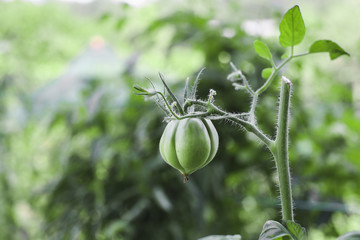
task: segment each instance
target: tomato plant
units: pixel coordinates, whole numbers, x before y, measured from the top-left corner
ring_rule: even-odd
[[[231,65],[233,72],[227,76],[237,90],[245,90],[251,98],[250,111],[243,113],[231,113],[223,110],[214,104],[215,91],[211,89],[207,101],[196,98],[196,90],[200,77],[196,78],[192,91],[188,91],[188,80],[185,87],[183,103],[182,105],[166,84],[162,74],[160,77],[170,97],[170,102],[164,94],[154,89],[147,89],[137,86],[135,88],[139,95],[154,96],[157,103],[167,114],[170,122],[166,128],[160,143],[160,152],[166,162],[177,169],[185,176],[203,167],[211,161],[215,154],[218,142],[217,136],[211,140],[205,137],[209,130],[206,124],[213,120],[226,119],[237,124],[245,130],[254,134],[267,148],[271,153],[275,161],[281,202],[282,222],[270,220],[266,222],[258,240],[269,240],[284,239],[303,240],[307,239],[306,230],[299,224],[295,222],[293,206],[290,170],[288,153],[289,139],[290,102],[292,86],[291,80],[282,75],[279,101],[278,118],[275,137],[269,137],[259,128],[255,112],[260,95],[267,90],[277,77],[281,69],[291,61],[299,57],[321,52],[329,53],[331,61],[343,55],[349,55],[344,49],[331,40],[317,40],[304,52],[295,54],[294,47],[303,41],[305,34],[305,25],[298,5],[287,11],[279,25],[280,33],[279,40],[281,46],[287,49],[289,53],[284,54],[284,61],[276,63],[267,44],[259,40],[254,41],[254,48],[257,54],[268,62],[269,66],[262,70],[262,76],[268,79],[257,89],[253,89],[246,77],[232,62]],[[228,239],[239,239],[239,235],[234,236],[211,236],[203,239],[213,240]],[[341,237],[339,239],[354,239],[360,236],[358,231]]]

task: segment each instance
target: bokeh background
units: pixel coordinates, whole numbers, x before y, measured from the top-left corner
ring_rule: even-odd
[[[249,77],[252,87],[260,86],[264,80],[259,73],[268,64],[253,51],[253,41],[260,38],[269,45],[277,63],[285,51],[278,43],[278,25],[283,14],[295,4],[299,4],[307,27],[305,41],[295,49],[297,53],[305,52],[313,41],[320,39],[332,39],[352,55],[331,62],[327,54],[314,54],[294,61],[282,72],[294,82],[292,106],[290,154],[296,221],[308,229],[310,239],[329,240],[349,231],[360,230],[360,19],[360,2],[355,0],[291,1],[239,0],[95,1],[5,1],[0,3],[0,239],[116,239],[123,240],[156,239],[190,240],[214,234],[241,234],[245,240],[257,239],[266,219],[280,220],[281,216],[273,162],[267,150],[239,128],[223,122],[215,122],[221,139],[218,154],[210,165],[192,175],[188,183],[184,185],[182,177],[162,160],[158,150],[158,142],[164,128],[163,114],[154,103],[132,93],[133,83],[149,87],[148,77],[161,90],[158,72],[163,73],[169,85],[181,96],[186,77],[193,80],[200,69],[206,66],[199,88],[199,98],[205,98],[210,88],[217,90],[216,104],[229,111],[243,112],[248,111],[250,100],[246,93],[235,91],[225,77],[231,72],[229,61],[233,62]],[[273,87],[260,98],[257,114],[261,128],[269,135],[274,135],[279,84],[278,79]]]

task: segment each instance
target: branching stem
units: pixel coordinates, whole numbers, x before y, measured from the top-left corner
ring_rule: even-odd
[[[181,116],[179,116],[175,119],[180,120],[188,118],[201,118],[208,117],[210,114],[207,112],[203,112],[199,113],[194,113]]]
[[[237,69],[235,65],[231,62],[230,63],[230,64],[234,72],[238,73],[240,77],[243,81],[245,89],[249,92],[250,95],[254,95],[255,92],[253,90],[249,84],[249,83],[246,77],[242,72],[241,70]]]
[[[165,97],[164,94],[158,91],[156,91],[156,94],[159,94],[162,98],[171,114],[177,119],[179,120],[179,117],[172,109]]]
[[[304,53],[293,55],[293,58],[297,58],[298,57],[309,55],[309,52],[306,52]]]
[[[208,113],[209,115],[213,114],[221,116],[226,119],[230,120],[242,126],[248,131],[256,135],[269,149],[273,148],[274,141],[268,137],[255,125],[250,122],[247,121],[238,117],[238,116],[234,115],[222,110],[212,103],[196,100],[194,100],[188,99],[186,105],[198,105],[206,107],[208,109]]]
[[[287,58],[278,66],[275,66],[274,70],[263,85],[259,88],[256,90],[255,94],[259,95],[265,91],[266,91],[273,81],[277,75],[280,70],[294,57],[292,56],[291,56]]]

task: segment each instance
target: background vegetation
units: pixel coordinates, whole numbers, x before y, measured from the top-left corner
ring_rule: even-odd
[[[218,154],[210,165],[193,175],[188,183],[184,185],[178,172],[165,164],[161,158],[158,149],[159,139],[165,126],[162,113],[154,104],[132,94],[131,86],[135,83],[147,85],[146,76],[162,89],[157,73],[162,72],[172,87],[180,94],[187,76],[194,78],[200,69],[206,66],[198,94],[205,98],[210,88],[217,90],[216,103],[227,110],[244,112],[248,110],[249,97],[236,91],[226,79],[231,61],[244,71],[254,86],[262,84],[260,71],[267,63],[255,55],[252,45],[254,40],[260,38],[277,51],[272,53],[278,60],[283,53],[278,45],[278,25],[282,14],[296,2],[211,0],[213,1],[156,1],[138,6],[131,4],[102,1],[95,1],[89,4],[65,4],[50,1],[38,4],[23,1],[0,1],[0,239],[194,239],[213,234],[241,234],[244,239],[257,239],[263,224],[268,219],[280,220],[279,204],[274,173],[274,165],[266,149],[253,141],[251,136],[225,122],[215,122],[221,140]],[[333,239],[346,232],[360,229],[360,80],[360,42],[358,1],[309,1],[299,3],[307,29],[306,41],[296,49],[303,49],[316,39],[333,39],[353,56],[330,62],[325,54],[307,56],[288,67],[285,73],[294,83],[292,106],[290,156],[292,170],[296,220],[308,230],[310,239]],[[261,105],[257,110],[261,127],[270,135],[274,135],[278,87],[274,88],[259,99]]]

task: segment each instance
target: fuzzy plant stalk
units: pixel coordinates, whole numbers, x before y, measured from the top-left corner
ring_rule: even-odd
[[[282,210],[282,217],[283,221],[289,220],[292,221],[294,220],[293,213],[293,205],[291,184],[291,180],[289,162],[288,152],[289,126],[290,106],[291,88],[291,82],[284,76],[281,83],[280,97],[278,115],[278,123],[276,137],[274,144],[274,150],[272,150],[273,154],[274,154],[279,182],[280,195]]]
[[[307,51],[299,54],[294,54],[294,47],[303,41],[305,33],[305,25],[299,7],[295,6],[287,11],[280,23],[280,45],[289,50],[289,54],[284,54],[280,63],[276,65],[269,47],[263,42],[257,39],[254,43],[255,52],[269,63],[269,67],[264,69],[261,74],[265,81],[262,86],[254,90],[243,72],[236,68],[235,64],[230,64],[233,72],[228,75],[227,79],[232,82],[235,90],[245,91],[252,99],[248,112],[240,113],[230,113],[215,105],[215,91],[211,89],[207,100],[197,99],[196,92],[202,70],[200,71],[191,89],[187,78],[182,102],[180,101],[167,85],[163,76],[160,73],[160,78],[168,94],[160,92],[154,88],[148,89],[135,85],[136,94],[150,97],[154,99],[159,107],[165,112],[168,123],[160,142],[160,152],[165,162],[179,171],[184,177],[185,182],[189,179],[189,175],[204,167],[212,161],[218,148],[219,137],[211,121],[215,120],[226,119],[240,126],[246,131],[255,135],[270,151],[275,159],[281,203],[282,222],[268,220],[264,225],[259,240],[279,240],[283,239],[306,240],[306,230],[294,221],[292,191],[288,151],[289,145],[289,132],[290,102],[292,87],[291,81],[283,76],[281,80],[277,125],[275,138],[267,136],[258,126],[256,116],[256,109],[260,95],[264,92],[273,84],[283,67],[296,58],[315,53],[324,52],[329,53],[331,61],[343,55],[350,55],[332,40],[319,40],[314,42]],[[240,235],[232,236],[211,236],[201,240],[218,240],[222,239],[233,240],[241,239]],[[352,239],[345,237],[338,240]],[[350,234],[351,238],[355,234]]]

